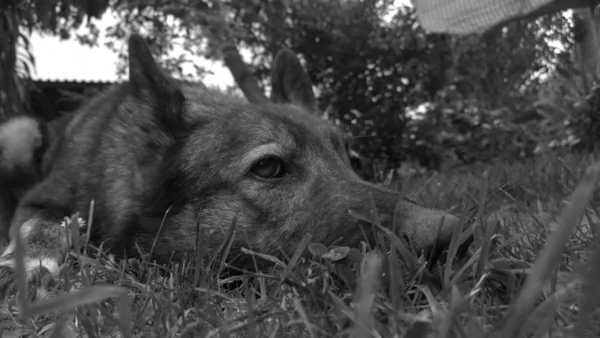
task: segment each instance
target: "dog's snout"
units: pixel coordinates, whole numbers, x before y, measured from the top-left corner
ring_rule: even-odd
[[[454,231],[459,231],[460,221],[456,216],[442,210],[428,209],[418,206],[408,207],[409,211],[408,216],[405,221],[402,231],[407,234],[413,244],[414,248],[418,251],[431,247],[437,244],[446,247],[450,242]]]
[[[379,217],[381,225],[395,232],[399,236],[406,236],[410,241],[415,250],[420,251],[437,245],[446,246],[451,242],[452,235],[456,228],[460,226],[459,218],[443,210],[426,208],[403,198],[396,194],[387,194],[382,192],[377,195],[376,202],[379,212]]]
[[[408,238],[412,246],[417,252],[437,246],[448,247],[454,231],[461,226],[459,218],[443,210],[426,208],[403,197],[398,193],[370,184],[362,182],[347,185],[347,196],[354,196],[348,199],[350,209],[374,221],[372,215],[373,210],[371,206],[373,201],[377,210],[381,226],[394,231],[395,235]]]

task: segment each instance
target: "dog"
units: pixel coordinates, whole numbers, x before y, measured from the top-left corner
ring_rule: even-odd
[[[26,277],[31,282],[43,273],[55,276],[71,247],[64,219],[78,212],[84,221],[89,218],[90,202],[94,205],[90,240],[120,257],[137,257],[136,245],[153,255],[148,259],[164,264],[192,255],[197,246],[197,228],[202,227],[209,239],[204,250],[215,253],[234,221],[236,225],[229,258],[234,266],[249,267],[253,258],[241,252],[242,247],[273,255],[292,254],[306,233],[311,233],[314,243],[356,245],[362,240],[373,240],[372,225],[353,216],[350,211],[370,216],[372,200],[379,213],[382,226],[399,230],[417,252],[438,245],[447,246],[459,222],[457,217],[441,210],[429,209],[407,199],[398,193],[360,179],[351,165],[356,161],[347,138],[335,125],[320,116],[310,80],[296,56],[287,49],[279,51],[272,64],[270,102],[263,104],[249,103],[243,98],[204,86],[180,82],[165,74],[158,66],[142,38],[134,34],[128,39],[129,79],[106,90],[61,121],[43,155],[40,172],[41,179],[22,196],[11,220],[10,230],[11,242],[0,258],[0,289],[4,295],[14,292],[15,237],[19,236],[24,248]],[[0,140],[11,139],[11,127],[5,126],[0,131]]]
[[[41,169],[44,153],[50,139],[49,130],[43,120],[34,117],[22,116],[11,119],[8,123],[0,123],[0,246],[8,240],[10,223],[18,202],[25,193],[29,189],[41,179]]]
[[[29,116],[22,116],[11,118],[8,122],[0,123],[0,249],[9,239],[10,222],[20,199],[24,196],[26,192],[36,184],[40,182],[42,177],[43,163],[50,163],[50,161],[44,161],[44,156],[50,155],[46,151],[50,145],[63,131],[74,114],[69,113],[53,120],[48,123],[41,118]]]

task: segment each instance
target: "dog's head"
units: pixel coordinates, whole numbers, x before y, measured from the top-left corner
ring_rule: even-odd
[[[458,221],[456,217],[442,211],[424,208],[403,198],[397,193],[364,181],[354,172],[352,163],[355,159],[347,138],[336,126],[319,115],[311,84],[298,59],[288,50],[281,51],[275,59],[272,68],[272,103],[256,104],[203,87],[178,85],[159,70],[138,36],[130,39],[130,82],[138,91],[151,93],[158,118],[174,136],[173,154],[167,156],[162,182],[153,198],[163,206],[157,210],[175,205],[167,219],[161,247],[156,249],[166,255],[174,248],[193,247],[196,243],[196,223],[207,230],[213,245],[217,246],[224,238],[232,221],[236,219],[234,250],[242,246],[262,252],[275,254],[282,250],[292,252],[306,233],[311,233],[314,241],[329,244],[341,238],[339,242],[348,245],[357,244],[372,228],[353,216],[350,211],[370,217],[372,200],[377,209],[383,225],[390,228],[395,217],[399,230],[410,239],[415,249],[420,250],[434,245],[439,235],[438,243],[447,244]]]

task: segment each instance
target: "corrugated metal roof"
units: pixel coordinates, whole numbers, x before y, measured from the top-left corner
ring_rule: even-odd
[[[38,76],[32,76],[32,79],[37,82],[60,82],[83,83],[108,84],[122,82],[117,76],[112,76],[94,77],[87,74],[82,74],[82,76],[73,77],[73,76],[58,77]]]
[[[86,79],[64,78],[35,78],[34,76],[33,81],[40,83],[80,83],[108,85],[113,84],[124,82],[124,80],[117,79],[111,80]],[[183,83],[192,84],[203,84],[202,80],[197,80],[177,79]]]
[[[75,79],[70,79],[66,78],[60,79],[42,78],[32,79],[36,82],[41,83],[79,83],[84,84],[82,83],[104,85],[104,84],[108,85],[118,83],[122,81],[117,80],[116,81],[98,80]]]

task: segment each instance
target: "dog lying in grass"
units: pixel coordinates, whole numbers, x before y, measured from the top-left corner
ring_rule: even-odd
[[[402,197],[398,193],[361,180],[351,167],[351,151],[347,138],[330,122],[320,117],[310,81],[296,56],[287,50],[280,51],[273,63],[271,103],[258,105],[201,85],[183,84],[166,75],[157,65],[141,37],[134,35],[129,38],[129,81],[110,88],[82,107],[77,113],[65,118],[43,155],[39,183],[26,191],[15,211],[10,226],[11,241],[0,258],[0,292],[4,295],[15,292],[15,238],[18,234],[24,249],[26,278],[31,283],[42,275],[55,277],[71,246],[64,219],[77,212],[86,221],[90,215],[90,205],[93,200],[93,219],[90,225],[91,241],[122,257],[138,257],[137,246],[153,255],[149,259],[163,264],[193,255],[197,247],[198,227],[202,228],[209,241],[203,250],[214,252],[224,240],[234,221],[235,225],[229,259],[232,265],[253,268],[251,257],[240,252],[242,247],[272,255],[291,254],[306,234],[311,233],[314,243],[356,245],[360,240],[373,240],[374,226],[351,215],[349,210],[369,217],[372,203],[377,208],[382,226],[399,230],[417,252],[438,245],[447,246],[459,221],[454,215],[438,210],[428,209]],[[0,140],[12,139],[11,128],[6,124],[0,131]],[[11,142],[5,142],[0,148],[5,155],[10,152]],[[0,163],[5,177],[14,165]],[[6,163],[12,157],[0,157]]]

